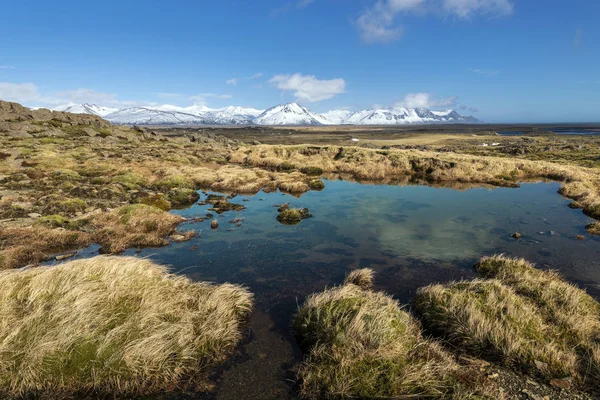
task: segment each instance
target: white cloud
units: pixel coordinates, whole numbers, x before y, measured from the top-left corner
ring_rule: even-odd
[[[315,102],[331,98],[339,94],[344,93],[346,85],[344,79],[339,78],[328,80],[319,80],[313,75],[303,75],[299,73],[293,74],[277,75],[268,81],[282,91],[293,91],[296,98],[307,102]]]
[[[514,6],[510,0],[377,0],[372,7],[368,8],[358,17],[354,23],[363,41],[367,43],[373,43],[377,42],[388,43],[399,39],[403,33],[403,28],[395,22],[399,14],[409,12],[418,12],[425,13],[429,12],[440,15],[448,14],[455,15],[461,18],[469,18],[479,15],[494,15],[499,16],[512,14]]]
[[[455,105],[458,98],[454,96],[446,98],[434,99],[431,94],[427,93],[410,93],[405,96],[403,100],[395,104],[394,103],[394,108],[427,108],[450,107]]]
[[[234,86],[236,86],[238,82],[238,78],[233,78],[228,80],[227,79],[226,84]]]
[[[38,90],[35,84],[31,83],[18,83],[0,82],[0,100],[10,101],[17,102],[26,102],[35,100],[40,97]]]
[[[0,65],[0,69],[13,69],[16,67],[12,66],[4,65]]]
[[[514,7],[510,0],[443,0],[443,7],[445,11],[456,15],[462,18],[469,18],[479,14],[483,14],[500,16],[512,14]]]
[[[248,77],[244,77],[245,80],[251,80],[261,78],[264,74],[260,72],[258,73],[257,73]]]
[[[386,43],[399,39],[403,33],[403,29],[399,26],[394,26],[394,19],[398,13],[418,8],[424,4],[425,0],[378,0],[372,8],[368,9],[356,20],[355,25],[359,31],[362,40],[367,43],[381,42]]]
[[[500,70],[493,70],[475,69],[470,69],[470,71],[479,75],[484,76],[494,76],[500,74]]]

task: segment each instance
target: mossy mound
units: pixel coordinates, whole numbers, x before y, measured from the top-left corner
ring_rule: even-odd
[[[55,215],[50,215],[41,217],[36,220],[34,224],[37,225],[43,225],[51,228],[66,227],[69,223],[68,219],[59,215],[53,214]]]
[[[308,167],[304,167],[300,168],[300,171],[305,174],[308,175],[315,176],[319,176],[323,174],[324,172],[322,168],[311,166],[306,166]]]
[[[294,330],[300,344],[308,353],[306,361],[300,368],[301,393],[304,397],[313,399],[330,398],[353,398],[370,399],[393,398],[465,398],[474,392],[461,385],[460,369],[451,356],[436,343],[423,338],[418,324],[407,312],[403,311],[397,302],[383,293],[365,290],[351,282],[365,282],[365,277],[372,278],[372,271],[363,273],[354,273],[344,286],[330,289],[310,296],[299,311],[294,322]]]
[[[313,190],[323,190],[325,187],[325,185],[323,181],[319,179],[314,179],[316,180],[311,180],[309,183],[309,187]]]
[[[71,398],[72,394],[91,392],[105,393],[109,398],[169,391],[188,385],[204,390],[210,386],[206,374],[229,356],[242,337],[242,325],[252,306],[252,295],[243,288],[229,284],[217,285],[191,281],[184,277],[169,274],[167,269],[148,260],[131,257],[97,257],[53,266],[0,272],[0,323],[4,328],[0,333],[0,392],[3,398],[19,398],[26,392],[28,397],[44,394],[44,398]]]
[[[304,219],[311,218],[312,216],[307,208],[295,209],[297,208],[285,208],[287,209],[282,209],[276,219],[283,224],[290,225],[295,225],[299,223]]]
[[[209,211],[213,211],[217,213],[217,214],[221,214],[228,211],[241,211],[246,209],[246,207],[242,205],[230,202],[225,199],[221,200],[214,203],[212,208],[209,209]]]
[[[138,201],[139,203],[155,207],[164,211],[169,211],[172,205],[170,201],[166,199],[163,195],[159,194],[152,194],[154,195],[149,195],[139,198]]]
[[[568,283],[555,272],[539,270],[525,260],[495,256],[483,258],[476,266],[477,272],[488,279],[429,286],[418,291],[415,306],[425,325],[431,332],[476,355],[484,355],[515,369],[548,379],[570,378],[584,388],[598,392],[600,388],[600,304],[582,290]]]
[[[168,192],[166,198],[174,207],[183,207],[188,206],[194,203],[199,200],[200,196],[195,190],[187,188],[176,188]]]

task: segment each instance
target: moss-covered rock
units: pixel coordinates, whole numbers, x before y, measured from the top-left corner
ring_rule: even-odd
[[[319,179],[317,179],[309,181],[309,187],[313,190],[323,190],[325,187],[325,185],[323,181]]]
[[[187,188],[177,188],[173,189],[167,193],[166,198],[174,207],[183,207],[188,206],[194,203],[199,200],[200,196],[195,190]]]
[[[304,219],[311,218],[312,216],[307,208],[299,208],[301,209],[293,208],[284,208],[279,214],[276,219],[283,224],[290,225],[295,225],[300,223]]]

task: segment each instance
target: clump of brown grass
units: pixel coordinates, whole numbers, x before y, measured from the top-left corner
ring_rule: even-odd
[[[600,304],[582,290],[568,283],[555,272],[538,270],[530,263],[522,259],[513,259],[502,256],[483,257],[475,267],[478,272],[488,279],[429,286],[418,291],[415,305],[426,327],[459,347],[477,355],[484,354],[501,361],[508,366],[550,379],[571,377],[584,387],[594,391],[600,391]]]
[[[595,223],[591,223],[586,226],[586,230],[591,234],[596,235],[600,235],[600,222],[593,222]]]
[[[88,245],[90,242],[90,235],[84,232],[68,230],[61,228],[52,229],[42,224],[37,224],[27,227],[16,227],[0,229],[0,269],[5,269],[21,267],[32,264],[36,265],[50,256],[54,254]]]
[[[309,297],[299,311],[294,322],[294,330],[302,347],[308,351],[307,359],[299,370],[302,396],[313,399],[322,398],[359,398],[366,399],[427,397],[455,399],[466,398],[478,390],[465,386],[461,377],[463,372],[450,355],[437,344],[422,337],[418,323],[391,298],[383,293],[366,290],[355,284],[372,278],[372,271],[361,270],[354,273],[344,286],[332,288]],[[495,391],[491,386],[477,394],[488,395]]]
[[[164,246],[168,244],[167,236],[175,232],[177,226],[185,219],[155,207],[143,204],[135,204],[119,208],[108,213],[101,214],[93,219],[92,224],[95,230],[93,236],[94,240],[102,245],[103,252],[111,253],[120,252],[130,247]]]
[[[373,284],[375,272],[371,269],[365,268],[351,271],[347,276],[344,281],[344,285],[353,284],[359,287],[364,290],[369,290],[373,288]]]
[[[0,272],[0,371],[0,389],[6,397],[19,397],[25,393],[56,394],[57,398],[67,394],[94,391],[113,395],[142,394],[175,389],[182,385],[193,384],[201,390],[209,388],[206,373],[228,357],[241,338],[241,325],[252,307],[252,295],[240,286],[195,283],[186,278],[169,274],[166,268],[144,259],[101,256],[54,266]]]

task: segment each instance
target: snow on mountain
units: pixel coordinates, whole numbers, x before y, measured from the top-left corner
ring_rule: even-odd
[[[154,125],[203,125],[207,124],[204,117],[175,111],[167,111],[159,110],[143,107],[134,107],[116,111],[103,117],[112,123],[119,124]]]
[[[332,110],[325,113],[320,114],[320,116],[328,121],[332,124],[336,125],[340,125],[345,124],[345,122],[353,112],[348,110]]]
[[[82,104],[69,103],[69,104],[59,106],[54,109],[56,111],[60,111],[73,113],[80,114],[91,114],[103,117],[108,114],[112,113],[119,110],[116,108],[102,107],[94,104],[90,104],[86,103]]]
[[[295,103],[287,103],[289,104],[278,105],[268,109],[254,119],[253,123],[260,125],[328,125],[332,123],[320,115],[313,113],[309,110]]]
[[[116,124],[163,125],[323,125],[394,125],[417,124],[456,123],[480,123],[477,119],[470,117],[463,117],[454,110],[434,111],[421,108],[411,109],[407,108],[371,109],[352,112],[347,110],[334,110],[321,114],[317,114],[295,103],[289,103],[272,107],[267,110],[231,106],[218,109],[212,109],[202,105],[195,105],[187,107],[182,107],[171,105],[164,105],[156,107],[133,107],[120,110],[89,104],[70,104],[58,107],[55,110],[62,111],[99,115]]]

